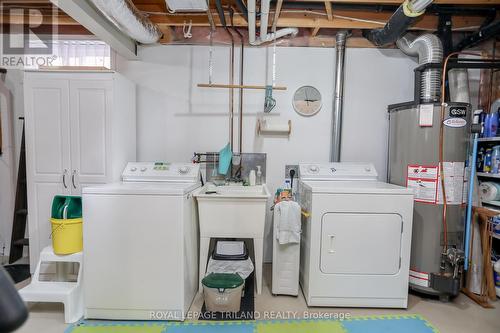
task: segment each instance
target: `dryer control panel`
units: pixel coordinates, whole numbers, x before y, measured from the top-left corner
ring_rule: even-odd
[[[194,183],[199,181],[200,169],[199,164],[187,163],[152,162],[129,162],[122,173],[122,180],[125,182],[192,182]]]
[[[299,163],[300,179],[303,180],[321,180],[325,181],[346,180],[377,180],[377,171],[372,163],[342,162],[336,163]]]

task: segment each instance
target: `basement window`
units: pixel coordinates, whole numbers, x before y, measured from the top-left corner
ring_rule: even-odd
[[[101,70],[111,69],[111,47],[104,42],[95,40],[55,40],[51,41],[53,48],[53,60],[48,66],[44,66],[45,69],[90,69]]]

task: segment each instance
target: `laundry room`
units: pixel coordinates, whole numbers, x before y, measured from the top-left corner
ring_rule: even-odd
[[[125,332],[211,332],[219,329],[234,332],[411,332],[498,332],[500,328],[500,85],[499,69],[500,1],[484,0],[338,0],[111,0],[7,0],[0,5],[0,332]]]

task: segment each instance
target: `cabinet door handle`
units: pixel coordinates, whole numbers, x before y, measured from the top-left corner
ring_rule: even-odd
[[[75,189],[77,188],[75,184],[75,178],[76,170],[73,170],[71,181],[72,181],[73,188]]]
[[[329,248],[328,252],[331,254],[334,254],[335,252],[334,245],[335,245],[334,243],[335,235],[328,235],[328,236],[330,240],[329,244]]]
[[[66,175],[68,170],[66,169],[64,169],[62,181],[63,181],[63,185],[66,190],[68,188],[66,182]]]

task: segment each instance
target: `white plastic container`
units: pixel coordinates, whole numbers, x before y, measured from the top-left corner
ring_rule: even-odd
[[[236,274],[212,273],[203,279],[203,288],[206,310],[212,312],[236,312],[240,311],[241,301],[244,283],[243,279]]]
[[[500,260],[498,260],[494,265],[494,278],[496,290],[497,297],[500,297]]]

